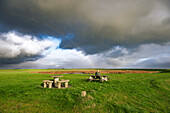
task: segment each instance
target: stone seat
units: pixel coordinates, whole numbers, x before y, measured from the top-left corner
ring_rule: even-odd
[[[47,86],[47,84],[49,88],[52,88],[52,85],[53,81],[47,80],[43,80],[44,84],[44,88],[48,87]]]
[[[89,81],[95,80],[95,76],[94,75],[90,75]]]
[[[108,80],[107,76],[102,76],[101,80],[99,81],[103,82],[104,81],[108,81]]]
[[[48,84],[49,83],[47,82],[51,80],[43,80],[44,86],[44,88],[46,88]]]
[[[43,82],[47,82],[51,80],[43,80]]]
[[[61,84],[65,83],[65,88],[69,87],[68,86],[68,84],[69,80],[63,80],[63,79],[60,81],[58,81],[58,88],[60,89],[61,88]]]

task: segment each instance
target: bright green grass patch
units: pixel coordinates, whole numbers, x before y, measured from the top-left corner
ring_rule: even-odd
[[[170,73],[140,74],[109,74],[109,78],[112,78],[107,82],[102,83],[96,82],[87,82],[85,79],[89,77],[87,74],[62,74],[64,75],[63,79],[70,79],[69,85],[73,87],[65,89],[54,89],[42,88],[42,80],[46,80],[51,79],[48,74],[27,73],[33,70],[0,70],[0,112],[4,113],[21,112],[28,112],[26,113],[35,112],[65,112],[79,112],[88,113],[94,112],[98,113],[109,112],[116,112],[114,113],[123,112],[170,112]],[[81,91],[87,91],[87,95],[85,98],[81,97]],[[40,71],[39,69],[35,71]]]

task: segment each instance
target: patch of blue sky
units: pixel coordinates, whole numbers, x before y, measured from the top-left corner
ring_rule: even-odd
[[[50,41],[54,43],[54,45],[49,48],[45,51],[44,51],[43,55],[46,55],[52,51],[56,50],[57,47],[58,49],[61,42],[61,39],[53,36],[45,35],[41,35],[42,39]]]
[[[41,35],[39,36],[43,39],[50,40],[48,41],[54,42],[55,46],[55,47],[59,47],[59,46],[61,42],[61,38],[59,37],[52,36],[48,35]]]
[[[51,41],[58,42],[62,43],[61,42],[61,40],[64,39],[73,39],[75,35],[71,33],[67,33],[66,35],[59,36],[57,37],[43,34],[42,34],[38,36],[42,39],[47,39]]]
[[[58,49],[62,50],[66,50],[67,49],[63,49],[59,47],[62,40],[63,39],[67,39],[71,41],[72,42],[71,40],[74,38],[74,34],[70,33],[68,33],[65,35],[56,37],[54,36],[46,35],[42,34],[44,35],[39,35],[40,38],[46,40],[48,40],[54,43],[54,46],[51,47],[46,50],[43,54],[44,55],[46,55],[52,51],[54,51]]]

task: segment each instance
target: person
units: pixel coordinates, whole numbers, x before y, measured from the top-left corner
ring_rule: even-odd
[[[96,71],[95,76],[100,76],[101,75],[98,69],[97,72]]]

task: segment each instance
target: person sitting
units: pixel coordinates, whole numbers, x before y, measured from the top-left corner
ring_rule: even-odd
[[[96,79],[100,79],[101,74],[100,74],[99,70],[95,73]]]

